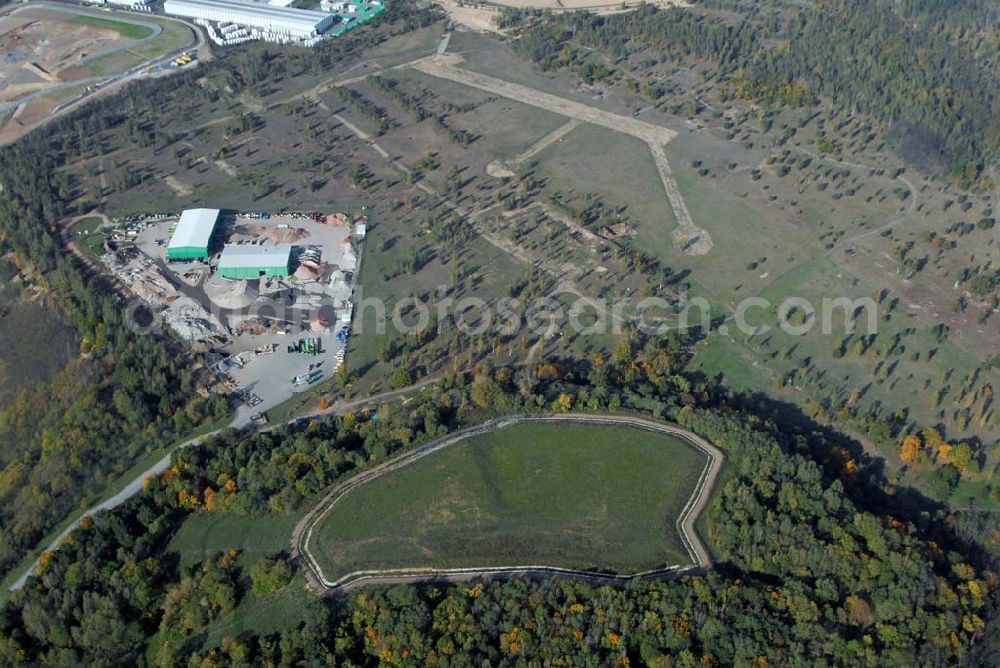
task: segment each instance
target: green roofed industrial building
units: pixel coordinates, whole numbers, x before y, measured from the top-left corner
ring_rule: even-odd
[[[286,277],[290,275],[291,263],[291,246],[231,246],[224,247],[218,266],[218,274],[224,278],[235,279],[251,279],[267,276]]]
[[[219,209],[210,209],[200,208],[183,211],[167,249],[167,257],[171,260],[206,260],[209,255],[220,213]]]

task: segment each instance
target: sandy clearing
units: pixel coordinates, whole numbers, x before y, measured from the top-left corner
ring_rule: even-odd
[[[481,5],[460,4],[454,0],[438,0],[438,3],[453,21],[474,31],[499,33],[503,32],[498,28],[496,21],[500,15],[500,8]]]
[[[167,175],[164,177],[164,181],[179,197],[186,197],[193,194],[193,189],[190,185],[183,182],[173,175]]]

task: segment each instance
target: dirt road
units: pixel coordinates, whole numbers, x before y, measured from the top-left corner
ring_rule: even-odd
[[[146,478],[160,474],[169,467],[173,449],[154,464],[144,471],[123,487],[114,495],[90,508],[82,515],[67,526],[49,545],[45,551],[51,551],[57,549],[60,543],[74,530],[78,527],[83,517],[92,515],[103,510],[110,510],[120,505],[133,496],[141,491]],[[31,566],[15,580],[9,588],[9,591],[19,590],[23,587],[29,575],[34,574],[39,564],[40,556]],[[214,435],[219,432],[213,432],[202,436],[196,437],[176,447],[181,448],[199,444],[205,439]]]
[[[667,198],[675,217],[677,227],[672,233],[672,240],[677,248],[690,255],[704,255],[712,249],[713,243],[708,232],[694,224],[690,213],[677,185],[662,145],[651,141],[649,147],[663,184]]]
[[[605,582],[623,583],[637,578],[660,577],[712,567],[712,556],[697,533],[695,522],[707,503],[724,461],[722,452],[697,435],[681,428],[642,418],[626,416],[577,414],[513,415],[495,419],[432,441],[398,457],[367,470],[333,487],[314,508],[299,521],[293,531],[291,543],[292,555],[303,563],[312,586],[322,591],[342,593],[364,585],[397,584],[432,579],[463,581],[485,576],[548,575],[564,575]],[[671,435],[682,439],[706,454],[706,464],[690,498],[676,520],[677,530],[692,561],[692,565],[674,565],[659,569],[624,575],[614,575],[541,565],[447,569],[424,568],[358,571],[332,581],[327,579],[308,547],[313,529],[342,497],[355,488],[465,439],[512,424],[526,421],[555,422],[574,422],[625,425]]]

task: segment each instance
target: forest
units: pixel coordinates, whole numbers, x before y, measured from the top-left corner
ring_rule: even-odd
[[[74,507],[100,493],[106,484],[144,453],[168,446],[189,432],[228,413],[228,401],[222,396],[198,396],[196,390],[201,383],[186,355],[178,353],[178,343],[154,336],[139,336],[132,331],[120,298],[62,250],[58,223],[64,215],[68,189],[44,145],[31,146],[5,150],[0,161],[0,182],[8,195],[0,199],[0,236],[26,279],[45,292],[77,330],[80,353],[52,381],[26,384],[0,410],[0,571],[4,573]]]
[[[919,146],[902,146],[925,162],[945,164],[950,175],[964,185],[988,189],[991,182],[985,168],[1000,156],[1000,112],[995,101],[1000,91],[1000,25],[996,3],[919,0],[894,3],[823,0],[806,4],[776,1],[739,7],[740,12],[661,9],[649,4],[634,12],[601,17],[581,12],[554,14],[542,20],[529,11],[511,11],[502,20],[506,26],[528,25],[514,47],[545,67],[571,66],[586,78],[596,65],[591,50],[604,54],[613,65],[640,74],[649,63],[686,57],[713,64],[707,76],[726,88],[727,93],[767,105],[805,106],[827,102],[848,111],[870,115],[888,129],[893,123],[911,129],[904,134],[918,140]]]
[[[144,492],[115,511],[88,518],[59,551],[45,555],[39,576],[0,609],[0,662],[113,665],[150,659],[156,665],[336,664],[383,665],[513,664],[528,658],[568,665],[707,665],[767,663],[786,665],[950,665],[969,657],[993,611],[996,583],[987,558],[953,531],[940,510],[885,502],[885,482],[874,464],[846,465],[852,455],[816,427],[776,422],[748,409],[741,399],[680,373],[682,341],[636,343],[639,374],[628,361],[575,364],[554,359],[521,369],[481,367],[473,376],[452,376],[406,403],[379,406],[377,418],[362,412],[268,433],[225,432],[200,448],[176,452],[172,467],[147,483]],[[717,563],[712,572],[614,587],[557,579],[439,583],[365,590],[325,601],[310,622],[269,634],[244,633],[201,647],[199,632],[232,613],[242,599],[301,586],[286,553],[270,554],[247,569],[236,551],[223,551],[184,569],[162,552],[184,517],[199,513],[231,513],[254,516],[301,512],[331,482],[445,432],[511,411],[567,410],[631,412],[673,420],[715,442],[728,456],[725,472],[703,526]]]

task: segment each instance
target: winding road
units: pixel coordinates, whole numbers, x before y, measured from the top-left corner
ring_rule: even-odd
[[[523,575],[546,576],[559,575],[606,583],[625,583],[637,578],[664,577],[710,568],[713,564],[711,554],[699,536],[695,524],[709,499],[724,461],[723,453],[706,440],[682,428],[643,418],[628,416],[569,413],[536,415],[512,415],[494,419],[479,425],[460,430],[429,442],[395,458],[362,472],[335,486],[297,524],[292,533],[291,554],[302,563],[311,585],[317,590],[332,593],[346,592],[362,586],[411,583],[431,579],[450,581],[465,581],[484,576],[512,576]],[[706,463],[691,497],[677,518],[676,527],[693,565],[675,565],[648,571],[619,575],[541,565],[444,569],[427,568],[357,571],[333,580],[327,578],[308,547],[314,528],[340,499],[355,488],[465,439],[516,423],[529,421],[624,425],[678,437],[707,455]]]
[[[68,525],[56,538],[51,541],[42,553],[56,550],[65,538],[80,525],[81,518],[105,510],[112,510],[140,492],[146,479],[160,474],[170,466],[171,457],[176,450],[187,447],[197,446],[207,439],[218,434],[220,429],[194,438],[177,445],[151,466],[126,483],[112,496],[87,509],[83,514]],[[318,413],[324,415],[348,413],[372,404],[381,403],[402,397],[409,393],[420,390],[441,380],[443,375],[428,377],[419,382],[407,387],[353,400],[339,400],[327,409]],[[28,577],[36,572],[40,556],[9,586],[9,591],[14,591],[22,588],[26,582]],[[259,429],[265,431],[273,430],[277,425]],[[287,424],[295,423],[295,419],[289,420]],[[238,417],[231,426],[236,427]]]

